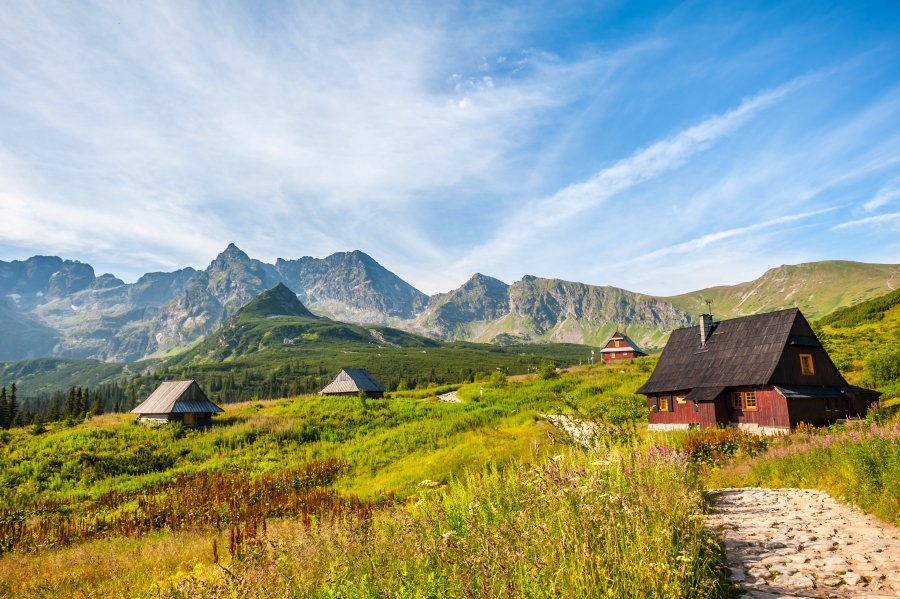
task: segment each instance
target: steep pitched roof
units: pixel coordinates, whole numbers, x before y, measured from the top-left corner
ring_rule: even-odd
[[[224,412],[224,410],[209,400],[194,380],[163,381],[159,386],[147,399],[130,412],[132,413],[143,414],[157,414],[195,412]]]
[[[365,369],[347,368],[343,368],[338,374],[331,383],[319,392],[320,395],[324,394],[355,393],[360,391],[371,392],[383,392],[387,389],[379,382]]]
[[[627,345],[636,352],[641,353],[646,355],[631,338],[617,330],[614,335],[610,339],[610,341],[618,339],[620,340],[624,340]],[[601,349],[601,353],[607,352],[620,352],[628,348],[619,347],[617,348],[605,348]]]
[[[803,318],[797,308],[749,316],[718,322],[704,347],[700,347],[699,326],[674,330],[651,377],[636,393],[646,394],[703,388],[722,388],[730,386],[767,384],[780,360],[783,350],[791,339],[790,332],[797,318]],[[815,340],[797,337],[798,344],[818,344]]]

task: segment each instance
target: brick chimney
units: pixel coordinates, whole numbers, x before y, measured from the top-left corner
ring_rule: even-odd
[[[712,331],[713,327],[713,318],[711,314],[702,314],[700,317],[700,334],[701,346],[705,346]]]

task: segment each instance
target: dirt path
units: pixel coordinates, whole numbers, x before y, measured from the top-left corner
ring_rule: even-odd
[[[462,403],[457,395],[456,390],[448,393],[438,396],[438,400],[442,402],[458,403]]]
[[[798,489],[720,489],[713,492],[717,502],[706,523],[724,542],[733,579],[745,588],[745,598],[766,599],[773,597],[900,598],[900,530],[854,508],[840,504],[824,492]]]

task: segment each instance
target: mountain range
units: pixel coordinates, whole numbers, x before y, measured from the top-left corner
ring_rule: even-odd
[[[715,287],[668,298],[635,293],[624,289],[528,276],[511,284],[478,273],[456,290],[428,297],[361,251],[342,252],[320,259],[311,257],[267,263],[251,258],[232,243],[203,271],[188,268],[166,273],[148,273],[129,285],[111,274],[96,275],[91,265],[53,256],[35,256],[24,261],[0,262],[0,361],[49,356],[124,362],[169,355],[201,343],[258,294],[281,284],[280,293],[292,293],[315,316],[366,326],[388,326],[440,340],[467,340],[505,345],[552,342],[602,344],[616,328],[626,329],[632,339],[648,348],[660,347],[673,329],[691,325],[710,299],[716,315],[727,317],[798,306],[811,319],[895,289],[900,266],[837,261],[818,262],[774,268],[755,281],[731,286]]]

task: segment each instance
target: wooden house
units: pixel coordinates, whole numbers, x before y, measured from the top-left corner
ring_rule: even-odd
[[[194,380],[188,380],[163,381],[151,395],[130,413],[138,414],[138,420],[143,422],[166,424],[176,422],[182,423],[186,427],[207,427],[212,425],[212,413],[224,412],[224,410],[209,400]]]
[[[370,397],[382,397],[386,390],[385,386],[378,381],[365,369],[351,368],[343,368],[332,381],[332,382],[320,391],[318,395],[353,396],[358,395],[359,391],[363,391]]]
[[[766,434],[788,431],[801,422],[819,426],[845,419],[865,416],[868,406],[879,397],[877,392],[849,385],[832,362],[798,308],[714,322],[711,315],[701,315],[700,326],[674,330],[651,377],[637,392],[647,397],[651,430],[673,430],[700,427],[732,426]]]
[[[632,359],[638,357],[647,356],[626,334],[617,330],[601,351],[601,359],[606,363]]]

